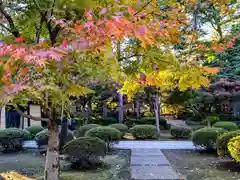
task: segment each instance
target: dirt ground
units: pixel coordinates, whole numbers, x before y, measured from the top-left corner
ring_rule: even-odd
[[[105,167],[98,168],[97,170],[81,171],[66,170],[62,171],[62,175],[74,175],[75,179],[88,180],[128,180],[130,176],[130,156],[131,152],[127,150],[115,150],[104,158],[104,162],[107,163]],[[45,159],[45,156],[41,155],[36,151],[24,151],[26,152],[14,153],[0,153],[0,173],[2,172],[15,171],[26,176],[34,178],[39,177],[43,175]],[[76,180],[74,179],[70,178],[72,180]]]
[[[234,163],[231,159],[227,159],[219,158],[216,154],[203,151],[185,150],[163,150],[163,152],[174,168],[182,174],[188,180],[240,180],[240,164],[238,164]]]

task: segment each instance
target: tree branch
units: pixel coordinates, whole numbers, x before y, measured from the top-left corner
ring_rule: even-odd
[[[6,19],[7,20],[10,27],[9,29],[12,34],[16,37],[19,37],[20,35],[20,33],[16,27],[11,16],[6,12],[3,6],[3,2],[1,0],[0,3],[0,12]]]
[[[49,120],[50,119],[46,118],[35,117],[31,115],[28,115],[24,113],[16,106],[14,106],[16,111],[22,116],[26,118],[33,119],[31,120],[38,121],[43,121],[48,122]]]
[[[148,6],[153,0],[149,0],[147,3],[142,6],[140,10],[139,10],[133,15],[137,15],[138,14]]]

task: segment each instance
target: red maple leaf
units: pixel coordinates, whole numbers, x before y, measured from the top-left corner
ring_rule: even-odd
[[[67,48],[67,40],[63,40],[62,42],[63,48]]]
[[[18,42],[23,42],[24,40],[24,38],[22,37],[17,37],[15,41]]]
[[[133,8],[129,7],[128,10],[128,12],[132,15],[136,14],[135,13],[135,10]]]

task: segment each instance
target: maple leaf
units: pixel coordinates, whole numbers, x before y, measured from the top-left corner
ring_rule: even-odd
[[[227,43],[227,47],[229,48],[233,48],[234,44],[232,41],[231,41]]]
[[[129,7],[128,6],[128,10],[129,14],[134,15],[135,14],[135,10],[133,8]]]
[[[22,37],[18,37],[14,40],[17,42],[23,42],[24,40],[24,38]]]
[[[62,43],[63,48],[67,48],[67,40],[63,40]]]

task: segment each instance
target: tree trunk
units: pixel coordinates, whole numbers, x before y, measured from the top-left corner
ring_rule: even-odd
[[[136,111],[137,119],[140,119],[140,103],[138,98],[136,101]]]
[[[61,123],[61,128],[59,142],[59,152],[61,153],[63,147],[66,142],[66,140],[68,129],[68,119],[67,121],[66,117],[64,117]]]
[[[123,97],[121,93],[118,93],[118,117],[119,123],[123,123],[124,116],[124,112],[123,109],[124,111],[123,102]]]
[[[157,131],[157,135],[160,136],[160,129],[159,118],[160,120],[159,114],[160,116],[159,109],[159,98],[158,93],[156,93],[155,100],[155,107],[154,105],[155,109],[155,115],[156,123]]]
[[[51,113],[51,117],[49,121],[48,128],[48,145],[46,159],[44,175],[44,180],[59,180],[59,157],[58,146],[59,142],[58,131],[58,126],[56,122],[56,114],[55,109],[52,109]]]
[[[106,103],[107,102],[103,101],[103,108],[102,106],[103,112],[103,118],[107,118],[107,110]]]

